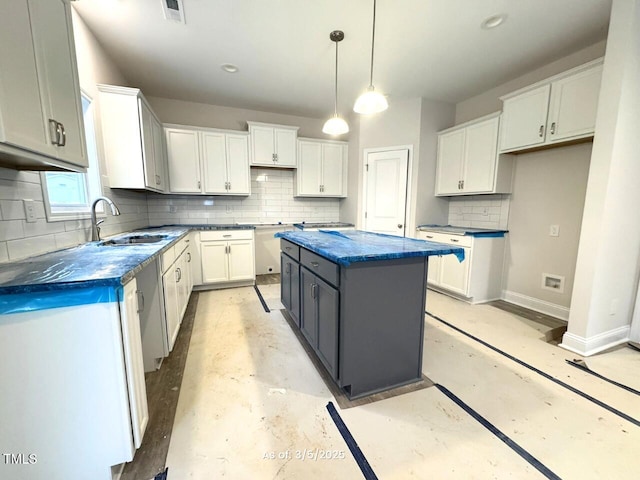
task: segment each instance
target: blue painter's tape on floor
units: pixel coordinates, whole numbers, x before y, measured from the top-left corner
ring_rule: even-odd
[[[377,480],[378,478],[374,472],[348,429],[344,423],[332,402],[329,402],[326,407],[329,413],[350,450],[354,458],[362,472],[366,480]]]
[[[257,294],[265,312],[270,313],[270,310],[259,289],[257,285],[254,285],[254,288]]]
[[[586,363],[580,360],[570,360],[566,359],[565,361],[570,365],[575,367],[600,379],[634,394],[640,396],[640,391],[626,385],[613,380],[606,377],[590,369],[586,364]]]
[[[451,324],[425,310],[425,313],[441,323],[496,352],[551,381],[588,400],[608,411],[626,420],[635,425],[640,427],[640,421],[611,406],[572,386],[552,376],[505,352]]]
[[[543,464],[487,420],[445,387],[439,384],[434,384],[438,389],[449,398],[492,433],[508,446],[530,464],[550,480],[560,480],[560,477]]]

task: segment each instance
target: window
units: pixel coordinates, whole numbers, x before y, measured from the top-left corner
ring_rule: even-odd
[[[86,218],[90,215],[91,199],[102,195],[95,134],[93,105],[90,97],[82,92],[82,108],[89,166],[86,173],[56,172],[41,172],[41,180],[43,188],[45,208],[48,221],[53,221]]]

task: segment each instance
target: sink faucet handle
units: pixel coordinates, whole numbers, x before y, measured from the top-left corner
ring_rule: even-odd
[[[101,220],[97,220],[95,224],[97,226],[105,222],[106,219],[99,219]]]

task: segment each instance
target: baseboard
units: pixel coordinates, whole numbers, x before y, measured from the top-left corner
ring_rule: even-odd
[[[216,284],[212,284],[194,285],[193,290],[196,291],[217,290],[222,289],[241,287],[247,286],[251,286],[255,285],[255,279],[251,279],[253,280],[248,280],[231,282],[227,282]]]
[[[566,332],[563,336],[562,342],[559,346],[565,349],[586,357],[627,342],[629,338],[628,336],[630,327],[627,325],[587,338],[582,337],[569,332]]]
[[[502,295],[502,300],[554,317],[568,322],[570,309],[566,307],[531,297],[510,291],[503,290]]]

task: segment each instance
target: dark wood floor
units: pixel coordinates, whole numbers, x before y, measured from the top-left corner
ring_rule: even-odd
[[[275,284],[280,283],[280,278],[281,278],[279,273],[275,273],[277,274],[271,274],[257,275],[255,281],[257,286],[258,285],[264,285]]]
[[[151,479],[164,470],[185,366],[188,352],[199,295],[196,291],[191,296],[173,349],[169,356],[165,358],[160,369],[146,374],[145,379],[148,402],[149,420],[142,444],[136,452],[133,460],[125,465],[121,480],[146,480]]]
[[[495,307],[552,328],[545,335],[547,343],[557,344],[561,342],[563,336],[567,329],[567,322],[533,310],[501,300],[488,303]]]

